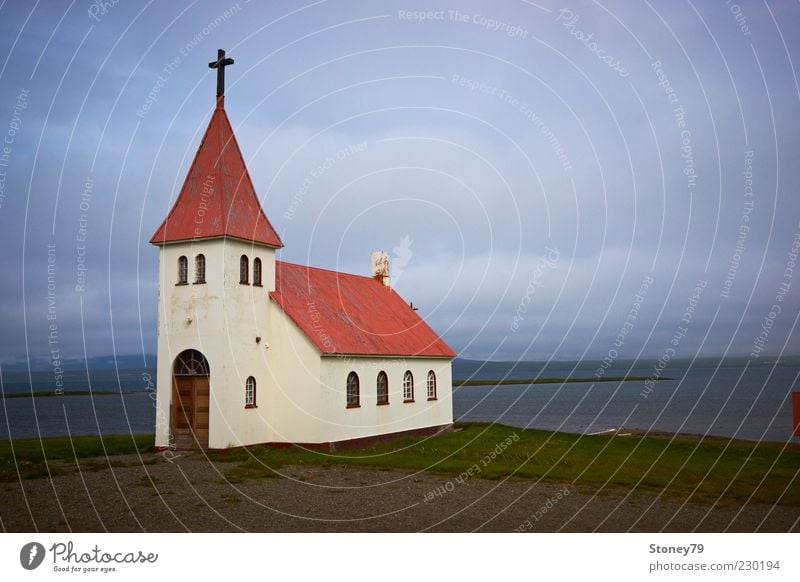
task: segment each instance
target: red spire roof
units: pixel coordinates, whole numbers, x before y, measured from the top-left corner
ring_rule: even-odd
[[[276,290],[269,294],[323,354],[339,354],[389,356],[420,356],[453,358],[456,354],[396,292],[376,279],[283,262],[276,261]]]
[[[225,111],[223,97],[217,97],[217,104],[179,195],[169,214],[150,240],[152,244],[158,245],[172,242],[225,236],[232,237],[279,248],[283,246],[282,242],[262,210],[230,123]]]

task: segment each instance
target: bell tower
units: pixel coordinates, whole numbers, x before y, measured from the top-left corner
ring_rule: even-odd
[[[235,62],[220,49],[216,60],[208,64],[218,73],[215,108],[178,197],[150,242],[159,247],[159,278],[156,448],[221,448],[263,440],[263,435],[258,435],[258,398],[268,386],[269,294],[275,287],[275,251],[284,246],[263,211],[229,120],[224,104],[224,71]],[[206,375],[207,382],[195,378],[190,381],[185,377]],[[186,361],[203,363],[187,367]]]

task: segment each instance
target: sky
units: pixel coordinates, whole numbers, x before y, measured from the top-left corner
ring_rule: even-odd
[[[158,249],[147,243],[176,198],[214,106],[215,74],[207,65],[223,47],[236,63],[226,69],[226,107],[264,210],[284,242],[281,260],[369,275],[371,250],[389,252],[393,285],[463,358],[502,360],[680,358],[727,355],[762,360],[800,352],[800,263],[799,88],[795,64],[800,62],[800,6],[795,2],[581,2],[476,1],[156,2],[5,1],[0,6],[0,365],[63,358],[155,353]]]

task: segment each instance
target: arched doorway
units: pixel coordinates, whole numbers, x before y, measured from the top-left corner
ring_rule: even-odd
[[[207,448],[209,440],[209,366],[204,356],[198,350],[186,350],[179,354],[173,365],[173,387],[171,411],[171,421],[172,443],[174,447],[179,449],[196,448]]]

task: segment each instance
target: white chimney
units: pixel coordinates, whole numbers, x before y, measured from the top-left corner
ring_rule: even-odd
[[[384,285],[388,287],[390,286],[389,266],[389,255],[384,251],[375,251],[371,253],[372,273],[373,278],[380,280]]]

